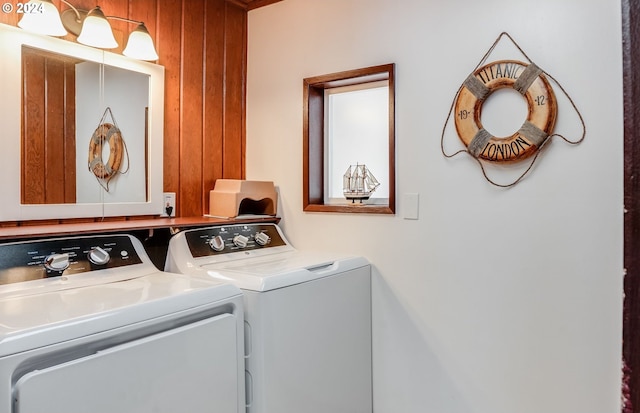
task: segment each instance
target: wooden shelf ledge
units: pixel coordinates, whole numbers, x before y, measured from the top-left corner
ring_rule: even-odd
[[[137,219],[113,221],[83,222],[53,224],[9,226],[0,228],[0,240],[14,240],[32,238],[54,237],[76,235],[102,233],[125,232],[140,230],[150,230],[162,228],[177,228],[177,229],[208,226],[215,225],[251,223],[260,222],[279,222],[280,218],[269,216],[249,216],[230,219],[207,217],[193,217]]]

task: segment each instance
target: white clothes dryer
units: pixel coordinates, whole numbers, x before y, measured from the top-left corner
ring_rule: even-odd
[[[244,413],[243,307],[241,291],[231,284],[158,271],[146,254],[141,243],[131,235],[114,235],[63,238],[0,244],[0,411],[8,413],[206,413],[213,412]]]
[[[371,267],[366,258],[297,250],[288,243],[277,224],[255,224],[219,226],[185,231],[172,236],[164,270],[232,282],[244,292],[247,413],[372,413],[371,326]]]

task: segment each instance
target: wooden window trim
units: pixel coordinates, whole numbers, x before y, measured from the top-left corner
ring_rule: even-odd
[[[640,171],[640,136],[638,132],[640,125],[640,109],[636,103],[640,97],[640,75],[637,70],[640,65],[640,25],[640,2],[636,0],[622,0],[622,33],[623,67],[624,121],[624,264],[625,271],[624,284],[623,334],[623,344],[622,348],[623,358],[622,413],[640,413],[640,257],[637,252],[640,247],[640,184],[638,178]]]
[[[304,79],[303,84],[303,181],[303,210],[307,212],[371,213],[378,214],[395,214],[395,96],[394,63],[346,71]],[[324,203],[325,180],[324,161],[324,122],[325,90],[337,87],[348,86],[372,82],[381,80],[388,80],[389,86],[389,137],[388,141],[389,157],[389,201],[387,205],[365,205],[355,208],[348,205],[329,205]]]

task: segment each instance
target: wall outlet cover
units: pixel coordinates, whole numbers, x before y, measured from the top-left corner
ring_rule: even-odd
[[[175,217],[176,211],[176,193],[163,193],[163,208],[161,216],[168,217]]]

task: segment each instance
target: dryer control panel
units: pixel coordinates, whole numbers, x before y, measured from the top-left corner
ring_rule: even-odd
[[[72,275],[101,270],[138,264],[142,261],[128,235],[83,237],[0,244],[0,285],[34,280],[65,275]]]
[[[238,252],[244,250],[248,251],[287,245],[285,241],[278,231],[276,225],[266,224],[245,224],[241,225],[234,225],[214,227],[187,231],[185,235],[191,255],[195,258],[206,256]]]

